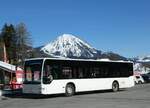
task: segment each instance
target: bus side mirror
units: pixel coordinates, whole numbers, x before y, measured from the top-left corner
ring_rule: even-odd
[[[47,78],[47,76],[43,76],[43,83],[46,84],[50,84],[52,82],[53,78],[52,76],[48,76]]]
[[[53,80],[53,76],[51,75],[50,76],[49,74],[48,79],[50,82]]]

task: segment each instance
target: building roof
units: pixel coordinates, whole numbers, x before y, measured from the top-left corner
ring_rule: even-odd
[[[2,69],[6,71],[15,73],[16,69],[16,66],[11,64],[6,63],[2,61],[0,61],[0,69]],[[23,70],[21,68],[17,67],[17,70]]]

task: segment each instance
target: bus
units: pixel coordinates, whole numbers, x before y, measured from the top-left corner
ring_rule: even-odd
[[[25,74],[25,78],[23,84],[23,93],[32,94],[41,94],[45,95],[54,94],[59,94],[63,93],[67,96],[71,96],[75,94],[77,92],[92,91],[101,90],[111,90],[116,93],[119,89],[132,87],[134,86],[133,67],[133,63],[128,61],[119,61],[103,60],[77,59],[69,59],[63,58],[65,59],[57,58],[35,58],[31,59],[25,60],[24,67]]]

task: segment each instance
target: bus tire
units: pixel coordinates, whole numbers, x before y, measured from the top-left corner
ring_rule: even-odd
[[[112,91],[115,92],[119,91],[119,83],[116,81],[115,80],[112,84]]]
[[[138,81],[138,84],[142,84],[142,81]]]
[[[66,85],[65,94],[67,97],[72,96],[75,94],[75,88],[74,84],[68,84]]]

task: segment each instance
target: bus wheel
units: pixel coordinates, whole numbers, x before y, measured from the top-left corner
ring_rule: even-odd
[[[138,84],[142,84],[142,81],[138,81]]]
[[[67,84],[66,88],[65,95],[69,97],[69,96],[73,96],[75,93],[75,88],[73,84]]]
[[[115,80],[112,84],[112,91],[115,92],[119,91],[119,83],[116,81]]]

